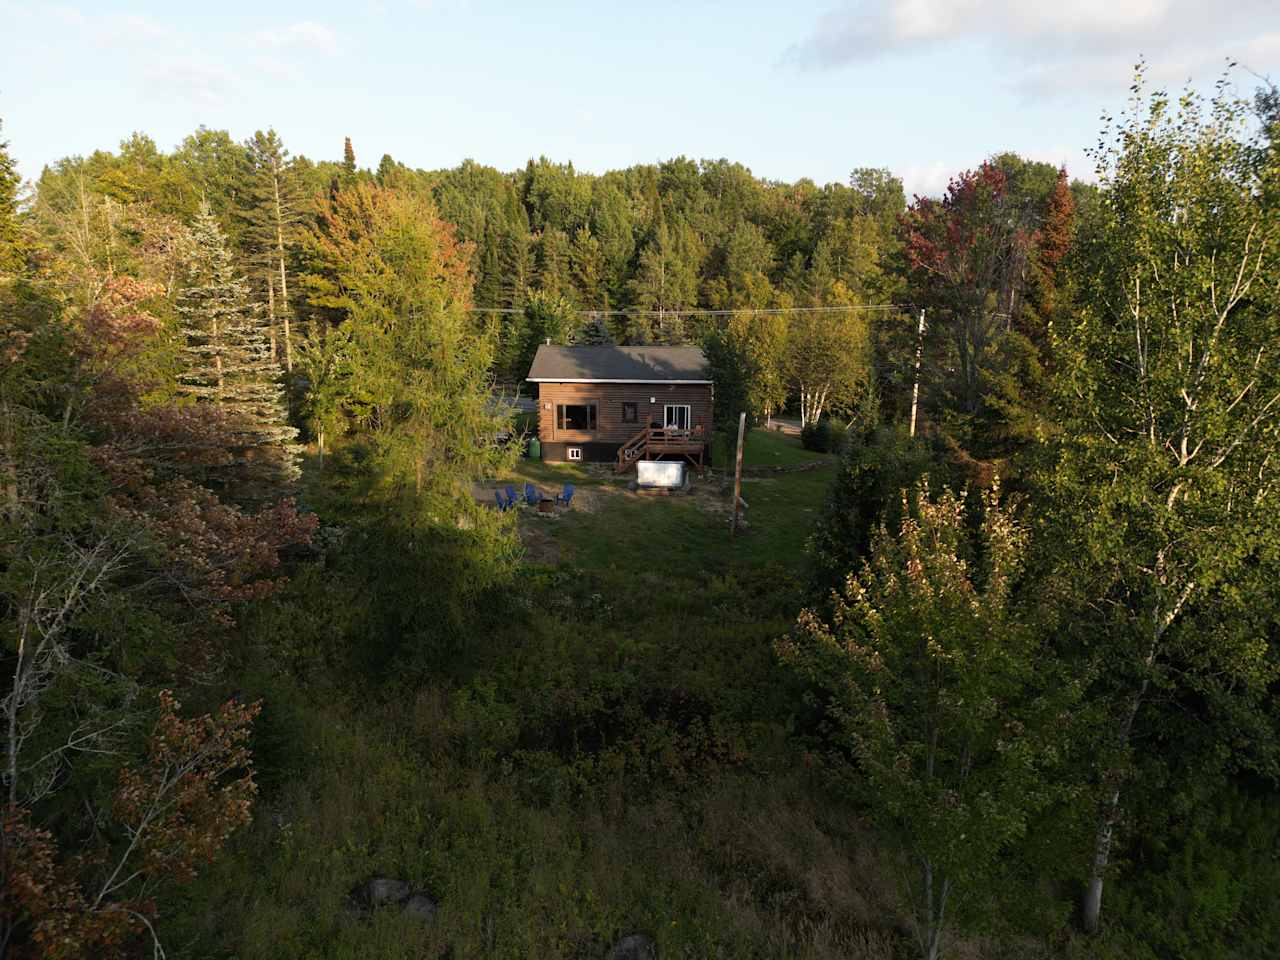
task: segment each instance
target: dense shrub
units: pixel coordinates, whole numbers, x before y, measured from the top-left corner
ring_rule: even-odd
[[[932,472],[939,483],[947,481],[943,466],[926,440],[910,437],[900,427],[882,426],[849,436],[840,468],[833,482],[827,501],[808,542],[808,549],[814,585],[822,592],[839,585],[867,553],[873,528],[883,519],[891,525],[897,521],[904,490],[911,488],[922,475]]]
[[[827,453],[842,453],[847,440],[848,429],[842,424],[828,417],[824,417],[816,422],[809,423],[801,431],[801,442],[805,449],[816,452]]]

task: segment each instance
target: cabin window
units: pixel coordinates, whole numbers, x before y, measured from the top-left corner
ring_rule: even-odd
[[[689,430],[691,425],[691,406],[686,404],[666,404],[664,412],[664,427],[670,429]]]
[[[592,404],[557,405],[557,426],[558,430],[583,431],[595,431],[597,423],[596,405]]]
[[[575,447],[567,448],[567,459],[571,461],[580,461],[582,458],[582,452],[581,448]]]
[[[637,403],[633,402],[622,402],[621,422],[626,423],[638,423],[638,410]]]

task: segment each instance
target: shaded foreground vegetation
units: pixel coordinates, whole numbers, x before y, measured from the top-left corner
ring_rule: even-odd
[[[906,200],[889,174],[857,170],[848,189],[762,183],[732,164],[677,161],[594,178],[541,161],[511,176],[465,164],[456,171],[358,170],[350,144],[341,164],[290,160],[273,132],[241,145],[203,129],[169,156],[137,136],[116,153],[58,163],[24,200],[7,152],[0,150],[0,568],[4,640],[0,955],[62,957],[602,957],[626,934],[650,936],[662,957],[1256,957],[1277,952],[1277,738],[1280,409],[1280,170],[1272,90],[1254,119],[1221,88],[1212,101],[1146,92],[1139,76],[1132,108],[1098,143],[1099,187],[1005,154],[956,177],[943,198]],[[675,497],[645,497],[608,471],[520,460],[520,425],[501,397],[535,343],[697,341],[707,349],[720,406],[717,473]],[[802,438],[757,430],[747,436],[747,533],[730,539],[729,437],[739,411],[758,423],[791,405],[805,423]],[[581,486],[572,508],[551,518],[492,509],[494,485]],[[424,914],[370,908],[351,892],[372,877],[392,878],[431,902]]]

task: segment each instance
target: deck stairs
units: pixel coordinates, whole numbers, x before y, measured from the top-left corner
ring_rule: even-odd
[[[626,473],[640,460],[658,460],[667,455],[685,457],[696,466],[700,473],[703,469],[706,440],[701,426],[696,426],[691,430],[650,427],[643,428],[625,442],[619,450],[615,471],[620,474]]]

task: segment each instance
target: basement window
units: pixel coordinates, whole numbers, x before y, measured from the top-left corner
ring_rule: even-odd
[[[593,403],[585,405],[557,405],[557,429],[575,431],[595,431],[597,424],[596,407]]]
[[[582,452],[581,448],[575,447],[567,448],[567,459],[570,461],[580,461],[582,458]]]

